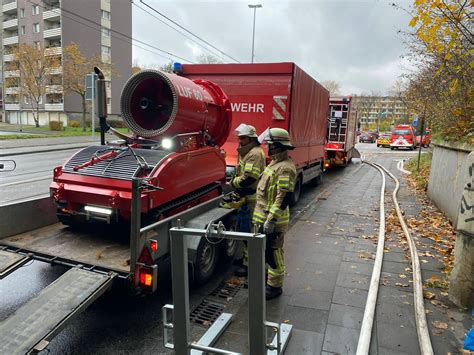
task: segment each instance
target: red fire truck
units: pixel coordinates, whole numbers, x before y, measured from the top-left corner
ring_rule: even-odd
[[[329,109],[328,125],[327,142],[325,146],[325,154],[326,152],[324,167],[326,170],[332,166],[344,166],[355,156],[356,128],[356,123],[357,119],[355,111],[351,110],[351,96],[344,96],[342,97],[334,97],[330,98]]]
[[[324,154],[324,147],[326,136],[327,114],[329,99],[329,92],[320,84],[294,63],[260,63],[256,64],[212,64],[182,65],[178,73],[191,79],[203,79],[212,81],[221,87],[226,93],[231,101],[232,113],[232,130],[242,123],[250,124],[256,127],[259,134],[269,127],[276,127],[283,128],[289,131],[292,142],[296,147],[290,154],[297,168],[298,176],[295,187],[294,202],[298,201],[302,184],[319,182],[323,170]],[[232,172],[237,163],[238,138],[231,133],[223,147],[226,152],[226,163],[228,167],[228,171]]]

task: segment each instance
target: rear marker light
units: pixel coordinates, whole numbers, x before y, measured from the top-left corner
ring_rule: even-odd
[[[150,240],[150,248],[153,253],[155,253],[157,251],[158,247],[158,242],[155,240]]]

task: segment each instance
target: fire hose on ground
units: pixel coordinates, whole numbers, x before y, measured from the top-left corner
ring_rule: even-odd
[[[379,164],[366,161],[363,162],[377,169],[382,176],[382,184],[380,202],[380,224],[377,249],[376,257],[365,310],[360,333],[357,350],[357,355],[364,355],[369,353],[372,329],[374,319],[383,255],[385,232],[385,213],[384,209],[385,173],[391,177],[395,182],[396,186],[392,194],[392,198],[395,206],[396,212],[409,246],[411,258],[413,275],[414,301],[415,317],[419,344],[421,354],[426,355],[432,355],[433,351],[429,334],[424,306],[423,295],[421,271],[416,245],[409,232],[398,203],[397,196],[400,184],[397,178],[384,167]]]

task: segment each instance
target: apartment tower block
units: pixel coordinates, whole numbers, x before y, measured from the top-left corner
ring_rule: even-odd
[[[14,47],[24,43],[45,49],[45,55],[54,55],[62,59],[63,47],[73,43],[78,44],[83,55],[87,57],[100,56],[102,63],[112,64],[113,72],[106,70],[108,111],[112,116],[118,116],[120,112],[119,102],[122,87],[131,74],[132,58],[132,17],[131,2],[122,0],[113,1],[106,0],[2,0],[2,7],[3,92],[4,112],[4,121],[16,124],[20,123],[27,124],[34,124],[31,111],[32,107],[25,98],[21,97],[19,88],[20,74],[15,66],[12,51]],[[46,86],[46,93],[40,102],[40,125],[48,124],[50,120],[61,120],[66,126],[70,119],[79,119],[82,115],[82,101],[80,95],[73,93],[65,93],[62,84],[62,68],[60,67],[52,72]],[[17,81],[4,79],[18,77]]]

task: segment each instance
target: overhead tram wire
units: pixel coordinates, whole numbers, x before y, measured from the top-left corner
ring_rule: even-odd
[[[141,44],[168,55],[169,56],[177,58],[193,64],[193,61],[177,55],[145,42],[137,39],[113,29],[109,29],[111,32],[121,36],[131,41],[130,42],[116,36],[114,38],[124,41],[133,45],[133,41],[137,42]],[[86,21],[98,27],[99,28],[94,28],[81,22],[74,18],[69,17],[62,13],[62,16],[71,19],[71,20],[88,27],[101,32],[103,27],[101,24],[89,19],[74,12],[65,9],[61,7],[61,11]],[[27,0],[29,3],[40,6],[45,10],[46,6],[36,3],[33,3],[32,0]],[[172,59],[167,57],[163,58]],[[157,53],[153,54],[161,55]],[[142,48],[136,45],[135,46]]]
[[[134,0],[130,0],[131,4],[152,17],[161,23],[180,34],[184,37],[201,47],[225,62],[228,61],[222,55],[218,54],[207,47],[201,43],[197,41],[191,37],[182,32],[177,29],[153,14],[149,12],[145,9],[141,7],[136,3],[135,4]]]
[[[191,31],[187,29],[175,21],[159,11],[154,8],[146,3],[142,0],[140,0],[141,3],[159,15],[172,23],[185,31],[209,46],[225,56],[230,58],[236,62],[241,63],[240,61],[229,55],[221,50],[202,38]]]

